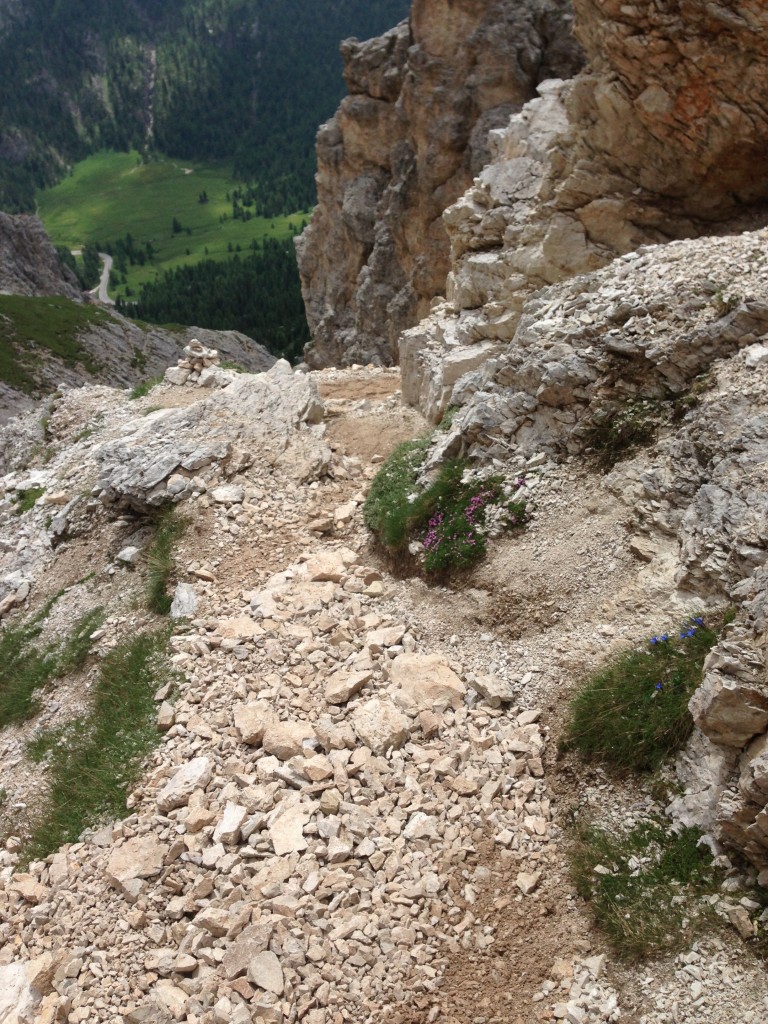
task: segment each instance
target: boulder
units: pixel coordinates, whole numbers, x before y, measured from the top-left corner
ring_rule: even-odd
[[[439,655],[430,655],[410,653],[404,653],[396,656],[390,667],[390,679],[399,688],[392,697],[399,706],[413,714],[423,711],[444,711],[449,707],[458,708],[462,703],[466,690],[466,686],[453,671],[445,658]]]
[[[212,769],[210,760],[206,757],[202,756],[193,759],[178,769],[158,794],[157,799],[158,810],[164,814],[174,809],[185,805],[196,790],[203,790],[210,783],[212,776]]]
[[[360,741],[376,755],[381,755],[391,748],[399,748],[406,742],[410,734],[409,720],[388,699],[372,698],[364,703],[357,706],[350,716],[353,727]]]
[[[299,721],[291,721],[283,722],[272,719],[267,725],[262,737],[262,745],[267,754],[271,754],[285,761],[303,753],[306,745],[316,738],[314,730],[307,722]]]

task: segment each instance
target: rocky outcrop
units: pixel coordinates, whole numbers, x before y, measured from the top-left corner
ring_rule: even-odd
[[[0,294],[34,295],[63,295],[73,299],[80,299],[82,295],[74,274],[67,268],[63,266],[38,217],[24,215],[13,216],[0,212]]]
[[[430,363],[429,375],[439,378],[446,360],[444,388],[457,379],[451,361],[477,365],[514,337],[523,303],[542,286],[593,270],[645,244],[735,231],[766,222],[768,187],[755,170],[768,146],[768,119],[765,108],[768,86],[753,69],[761,65],[768,36],[768,15],[749,1],[727,6],[707,5],[706,15],[686,4],[674,10],[576,0],[576,29],[591,63],[570,82],[546,82],[538,97],[511,118],[507,127],[490,133],[493,158],[466,193],[445,213],[444,222],[451,239],[451,264],[442,316],[422,325],[400,342],[400,356],[409,377],[415,363]],[[422,389],[408,399],[420,402]]]
[[[69,321],[62,320],[62,332],[69,336],[71,348],[78,358],[64,359],[40,345],[30,346],[20,341],[12,319],[3,325],[4,344],[11,344],[33,387],[24,392],[0,382],[0,424],[32,407],[34,399],[54,391],[61,386],[76,387],[91,383],[104,382],[115,386],[130,387],[142,381],[162,375],[170,363],[176,362],[187,344],[193,339],[218,350],[224,362],[255,373],[268,370],[277,360],[265,348],[245,335],[235,331],[216,331],[195,327],[170,330],[146,324],[140,325],[114,311],[86,310],[94,315],[82,318],[81,327],[73,329]],[[48,310],[47,316],[52,319],[58,311]]]
[[[570,33],[570,5],[562,0],[495,0],[491,3],[474,0],[415,0],[410,19],[380,38],[364,43],[349,41],[342,46],[349,93],[335,117],[321,128],[318,137],[318,208],[297,246],[306,309],[313,337],[305,358],[313,366],[371,360],[387,364],[397,360],[397,336],[427,313],[432,299],[444,292],[450,246],[440,215],[464,191],[488,158],[486,136],[535,94],[535,86],[545,78],[575,73],[582,57]]]
[[[436,433],[429,466],[457,453],[505,467],[547,455],[558,461],[602,452],[615,443],[617,459],[624,456],[601,480],[604,487],[626,505],[633,522],[632,550],[651,567],[683,609],[726,604],[738,609],[737,618],[707,659],[703,684],[690,703],[698,730],[678,769],[687,792],[671,808],[686,823],[699,825],[748,857],[759,869],[768,868],[768,788],[765,771],[768,722],[768,677],[765,642],[768,547],[768,303],[763,268],[768,229],[731,236],[701,238],[642,248],[594,272],[540,289],[521,306],[511,344],[466,341],[472,314],[454,317],[442,309],[404,338],[403,396],[438,420],[448,405],[456,407],[449,429]],[[482,355],[479,366],[471,367],[474,352]]]

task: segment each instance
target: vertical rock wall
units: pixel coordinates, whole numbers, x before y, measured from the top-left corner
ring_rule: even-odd
[[[342,48],[349,92],[336,115],[318,133],[318,205],[311,223],[297,243],[304,298],[313,339],[305,356],[312,366],[363,361],[390,363],[397,359],[397,336],[428,313],[432,299],[444,292],[449,265],[449,242],[441,213],[462,194],[488,159],[488,130],[505,124],[535,93],[536,85],[547,77],[573,75],[581,63],[581,52],[571,33],[570,4],[563,0],[415,0],[410,21],[369,42],[346,41]]]

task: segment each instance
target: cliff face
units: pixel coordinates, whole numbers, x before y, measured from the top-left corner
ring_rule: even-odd
[[[313,339],[306,356],[312,366],[370,360],[388,364],[397,358],[397,336],[428,313],[433,297],[443,293],[449,265],[449,243],[441,213],[461,194],[488,159],[487,135],[534,95],[536,85],[548,76],[573,74],[581,62],[579,47],[570,35],[570,6],[562,0],[430,2],[415,0],[410,19],[382,37],[367,42],[347,41],[342,48],[349,93],[334,118],[318,133],[318,208],[297,246],[305,303]]]
[[[63,295],[76,300],[82,297],[76,278],[67,268],[63,267],[39,219],[31,216],[11,216],[0,212],[0,293],[34,296],[53,295]]]
[[[588,51],[591,65],[570,82],[551,82],[502,129],[491,133],[492,159],[469,189],[443,216],[451,241],[451,268],[446,287],[447,304],[399,342],[406,398],[439,420],[458,376],[499,352],[514,337],[523,303],[541,287],[598,268],[644,244],[739,231],[765,223],[768,183],[756,170],[768,143],[767,84],[753,69],[763,63],[768,29],[768,13],[747,2],[725,10],[709,4],[706,17],[683,5],[672,14],[612,3],[598,7],[590,0],[576,0],[577,32]]]

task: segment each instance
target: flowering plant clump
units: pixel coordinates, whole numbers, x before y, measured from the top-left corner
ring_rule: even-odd
[[[565,745],[621,769],[642,771],[655,769],[669,755],[682,747],[694,726],[687,703],[701,681],[703,664],[707,654],[718,639],[719,629],[707,624],[701,615],[686,620],[677,631],[652,635],[644,649],[626,652],[586,682],[573,701]]]
[[[429,574],[439,573],[452,569],[469,567],[486,553],[488,536],[498,536],[503,530],[522,526],[526,519],[526,503],[518,497],[512,498],[513,488],[499,476],[484,480],[460,481],[458,485],[445,491],[439,496],[421,540],[424,569]],[[519,477],[514,486],[514,494],[524,486],[524,480]]]
[[[468,567],[481,559],[486,552],[488,538],[500,536],[502,532],[523,526],[527,519],[524,476],[509,480],[499,475],[486,475],[468,468],[465,461],[456,460],[442,464],[432,481],[425,488],[420,479],[428,442],[423,440],[401,445],[384,465],[372,484],[364,511],[365,523],[392,554],[407,551],[419,558],[426,574],[436,575]]]

